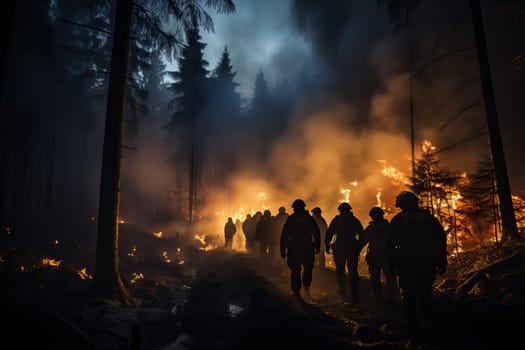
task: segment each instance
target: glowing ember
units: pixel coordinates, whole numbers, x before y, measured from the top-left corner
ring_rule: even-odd
[[[162,231],[158,232],[153,232],[153,236],[157,238],[162,238],[164,235]]]
[[[58,260],[47,258],[43,258],[42,263],[43,266],[58,267],[62,262],[62,260]]]
[[[83,280],[88,279],[93,279],[93,276],[91,274],[87,273],[87,269],[86,267],[82,267],[77,271],[77,275]]]
[[[171,261],[168,256],[168,255],[167,251],[163,251],[162,255],[164,259],[164,260],[166,263],[170,263]]]
[[[55,240],[54,243],[55,245],[59,245],[59,241],[57,240]]]
[[[186,262],[183,260],[179,260],[178,263],[180,265],[182,265]]]
[[[92,217],[88,217],[88,221],[91,222],[95,222],[96,221],[96,217],[94,216],[90,216]]]
[[[199,234],[195,234],[195,240],[199,241],[202,245],[205,245],[206,243],[206,238],[205,240],[206,236],[204,234],[200,235]]]
[[[206,235],[204,234],[195,234],[195,240],[199,241],[200,244],[204,246],[203,247],[199,247],[199,250],[206,251],[208,251],[216,249],[218,246],[215,244],[207,244],[206,239]]]
[[[132,251],[127,254],[129,257],[133,257],[135,254],[137,250],[136,246],[133,246]]]
[[[138,274],[134,272],[132,273],[132,277],[130,281],[131,283],[135,283],[139,280],[144,278],[143,274],[141,273]]]
[[[208,244],[207,246],[203,247],[199,247],[199,250],[206,251],[210,251],[216,249],[218,246],[214,244]]]
[[[119,219],[118,222],[120,224],[125,224],[125,220],[123,219]]]

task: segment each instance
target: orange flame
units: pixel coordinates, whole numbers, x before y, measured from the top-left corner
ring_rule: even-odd
[[[62,260],[57,260],[49,258],[43,258],[42,260],[42,264],[43,266],[56,267],[60,266],[60,265],[62,262]]]
[[[87,268],[85,267],[81,267],[77,272],[77,273],[82,280],[89,279],[93,279],[93,276],[91,274],[87,273]]]
[[[144,275],[142,273],[138,273],[138,274],[134,272],[132,273],[132,277],[130,281],[131,283],[135,283],[139,280],[144,278]]]

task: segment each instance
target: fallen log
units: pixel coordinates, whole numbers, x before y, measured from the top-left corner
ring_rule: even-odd
[[[477,270],[466,273],[467,279],[459,285],[456,291],[460,293],[468,293],[476,283],[483,279],[489,278],[489,275],[494,274],[498,272],[502,272],[508,269],[514,268],[518,265],[523,264],[525,260],[523,252],[516,252],[508,257],[495,262],[489,265]]]

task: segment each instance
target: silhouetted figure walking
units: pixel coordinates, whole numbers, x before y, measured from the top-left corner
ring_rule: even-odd
[[[271,210],[265,209],[262,216],[257,224],[255,234],[255,238],[259,243],[259,247],[261,262],[264,266],[269,266],[271,262],[271,243],[274,226],[274,217],[271,216]]]
[[[278,210],[278,214],[274,217],[272,230],[271,235],[270,246],[271,260],[274,264],[278,258],[279,254],[280,244],[280,238],[282,230],[286,221],[289,217],[289,215],[286,211],[285,207],[280,207]]]
[[[254,217],[253,218],[251,214],[247,214],[245,219],[242,224],[242,229],[245,235],[246,243],[246,248],[248,252],[249,253],[253,253],[256,249],[257,245],[256,244],[255,237],[256,221]]]
[[[225,225],[224,230],[225,243],[225,247],[231,249],[232,245],[233,237],[236,232],[236,227],[231,217],[229,217]]]
[[[346,297],[346,269],[348,269],[348,278],[350,289],[352,302],[357,303],[359,299],[358,288],[359,282],[358,265],[359,255],[364,245],[364,230],[362,224],[352,213],[350,204],[343,202],[338,207],[340,214],[333,218],[326,232],[325,240],[326,252],[330,253],[332,247],[336,269],[336,275],[338,286],[338,292],[341,297]],[[334,236],[335,236],[335,242],[331,243]]]
[[[389,260],[390,268],[394,270],[399,278],[399,283],[402,293],[402,300],[410,330],[415,335],[422,331],[424,335],[432,335],[434,328],[434,308],[433,285],[437,273],[443,274],[447,268],[446,234],[440,222],[426,210],[419,208],[419,198],[411,192],[403,191],[396,198],[395,206],[400,208],[401,212],[392,218],[387,234],[386,250]]]
[[[280,252],[283,259],[287,258],[287,264],[291,271],[291,288],[295,296],[300,297],[300,292],[301,286],[304,287],[305,294],[309,297],[309,288],[312,282],[312,275],[314,264],[314,254],[319,253],[320,247],[320,234],[319,229],[315,221],[305,209],[306,205],[302,199],[296,199],[292,204],[293,212],[285,223],[281,234],[280,243]]]
[[[368,269],[370,274],[370,280],[374,296],[379,300],[381,300],[382,289],[381,284],[381,271],[385,277],[389,299],[393,299],[396,294],[397,285],[395,275],[391,273],[387,266],[388,261],[385,253],[386,233],[388,226],[388,220],[384,219],[384,212],[381,208],[376,206],[369,211],[369,215],[372,220],[369,223],[365,230],[365,244],[368,244],[366,256],[365,258],[368,265]]]
[[[327,228],[328,226],[326,221],[322,216],[322,212],[321,208],[317,207],[315,207],[310,211],[312,212],[312,216],[316,222],[319,228],[321,237],[325,237]],[[325,257],[326,247],[323,240],[321,238],[321,245],[319,257],[317,261],[318,261],[318,265],[323,268],[327,267],[326,266],[326,261]]]

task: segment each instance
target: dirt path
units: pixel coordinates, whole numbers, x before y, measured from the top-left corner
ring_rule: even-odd
[[[311,289],[311,298],[304,298],[303,302],[293,296],[289,287],[289,271],[282,259],[275,267],[269,270],[263,268],[255,257],[245,254],[216,251],[208,254],[197,269],[199,272],[185,307],[183,321],[184,335],[176,341],[191,344],[192,348],[276,348],[287,347],[307,349],[329,348],[334,349],[353,347],[357,348],[400,349],[405,348],[408,339],[403,330],[404,322],[399,304],[379,304],[368,298],[368,288],[365,280],[362,286],[362,302],[357,306],[344,301],[336,294],[335,272],[318,268],[314,269],[314,280]]]
[[[180,348],[181,344],[187,348],[226,349],[266,349],[270,348],[329,349],[480,349],[521,348],[522,334],[512,332],[510,326],[517,324],[524,313],[487,302],[463,300],[457,296],[439,295],[437,299],[438,307],[438,334],[435,344],[423,343],[410,339],[406,331],[406,324],[399,300],[393,302],[377,301],[371,297],[368,279],[364,278],[360,284],[361,300],[357,305],[353,305],[336,295],[335,271],[315,268],[310,299],[298,300],[291,293],[289,286],[289,270],[281,259],[273,269],[263,269],[256,258],[250,255],[218,250],[207,254],[198,268],[198,274],[183,312],[181,325],[183,332],[176,342]]]

